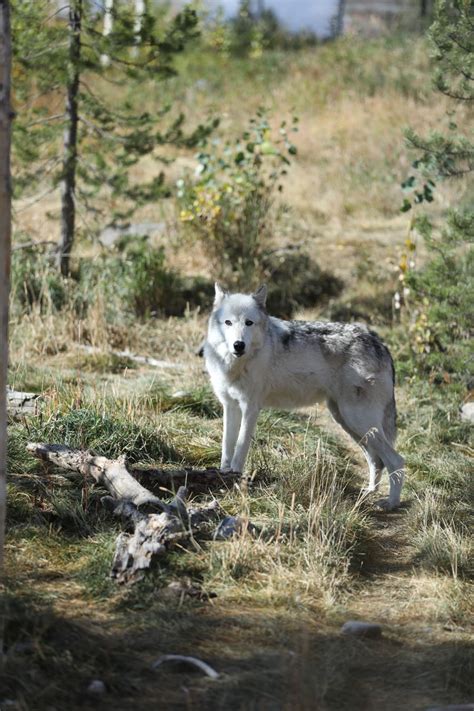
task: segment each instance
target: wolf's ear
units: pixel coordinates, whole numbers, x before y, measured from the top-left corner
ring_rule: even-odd
[[[215,282],[215,293],[214,306],[219,306],[223,300],[227,295],[227,293],[221,286],[218,282]]]
[[[267,295],[267,288],[266,284],[262,284],[258,289],[252,296],[257,303],[260,308],[264,309],[265,307]]]

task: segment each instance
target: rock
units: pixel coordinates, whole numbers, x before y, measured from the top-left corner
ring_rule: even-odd
[[[237,534],[241,533],[243,529],[243,522],[241,518],[237,516],[225,516],[219,524],[215,532],[214,536],[215,540],[226,540],[232,537]]]
[[[245,530],[253,536],[258,535],[259,530],[255,525],[250,522],[245,522],[245,520],[238,516],[225,516],[219,524],[214,534],[214,540],[227,540],[236,535],[241,533]]]
[[[382,635],[382,628],[380,624],[361,621],[351,620],[344,623],[340,630],[342,634],[368,638],[380,638]]]
[[[126,225],[110,225],[103,229],[99,236],[99,240],[102,245],[106,247],[112,247],[121,237],[140,237],[162,235],[167,231],[166,223],[162,222],[157,223],[151,222],[145,222],[141,223],[133,223]]]
[[[102,695],[106,692],[106,688],[105,684],[102,680],[98,679],[93,679],[89,684],[87,688],[87,693],[94,695]]]
[[[186,398],[190,396],[190,391],[182,390],[177,390],[170,396],[174,399],[181,399]]]
[[[474,401],[466,402],[461,408],[461,419],[467,422],[474,423]]]
[[[474,703],[469,703],[467,704],[458,704],[443,706],[431,707],[425,710],[427,711],[474,711]]]
[[[22,642],[18,642],[13,645],[10,651],[16,654],[33,654],[35,648],[32,641],[24,641]]]

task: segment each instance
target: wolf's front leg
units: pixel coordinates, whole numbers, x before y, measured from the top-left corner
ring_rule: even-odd
[[[230,469],[241,424],[241,412],[239,404],[234,400],[228,400],[223,403],[224,408],[223,425],[222,455],[221,460],[221,470]]]
[[[231,470],[237,472],[243,472],[246,459],[249,449],[252,437],[254,433],[260,409],[261,408],[244,406],[242,409],[242,420],[234,454],[231,463]]]

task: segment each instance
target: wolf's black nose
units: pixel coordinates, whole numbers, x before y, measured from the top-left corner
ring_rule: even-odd
[[[245,342],[241,341],[235,341],[233,345],[234,349],[236,353],[241,354],[244,352],[245,348]]]

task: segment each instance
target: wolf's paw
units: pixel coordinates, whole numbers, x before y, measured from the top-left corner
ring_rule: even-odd
[[[241,474],[241,472],[236,471],[229,465],[230,466],[226,466],[222,467],[222,465],[219,470],[221,474]]]

